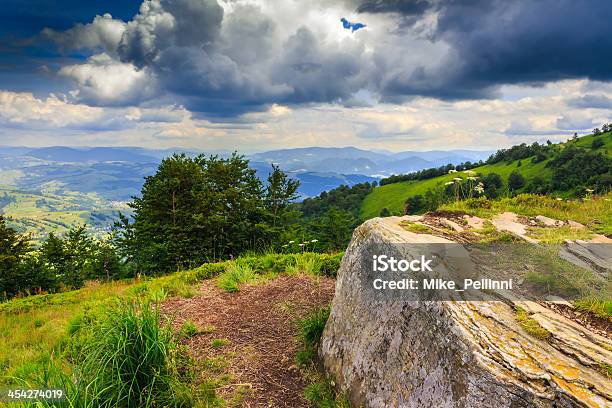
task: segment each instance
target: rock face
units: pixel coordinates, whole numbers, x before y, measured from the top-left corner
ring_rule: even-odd
[[[409,232],[399,227],[400,217],[371,219],[357,228],[343,259],[338,275],[331,313],[323,335],[319,352],[324,367],[355,407],[513,407],[612,407],[612,383],[600,369],[612,363],[612,342],[536,302],[515,299],[472,301],[418,301],[397,297],[374,297],[360,282],[371,273],[372,265],[362,256],[373,248],[388,248],[391,252],[394,243],[444,243],[449,241],[443,238]],[[518,305],[551,334],[550,338],[543,340],[531,336],[523,330],[516,318],[515,310]]]

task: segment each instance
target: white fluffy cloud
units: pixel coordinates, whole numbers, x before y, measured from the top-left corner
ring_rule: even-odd
[[[103,115],[103,109],[81,105],[75,105],[67,102],[54,95],[51,95],[44,99],[37,98],[31,93],[21,93],[4,91],[0,91],[0,122],[7,126],[15,127],[38,128],[61,128],[74,126],[78,126],[100,120]]]
[[[77,84],[78,88],[73,94],[76,99],[95,105],[115,105],[138,104],[154,95],[156,86],[155,79],[146,68],[139,69],[130,63],[124,63],[111,58],[108,54],[102,53],[90,57],[86,63],[64,66],[59,71],[59,75],[70,78]]]
[[[100,49],[109,52],[115,52],[126,28],[126,23],[115,19],[109,14],[95,16],[92,22],[84,25],[79,23],[74,27],[68,30],[61,32],[47,28],[43,30],[42,35],[57,43],[60,48],[64,50],[81,50],[85,49],[96,50]]]

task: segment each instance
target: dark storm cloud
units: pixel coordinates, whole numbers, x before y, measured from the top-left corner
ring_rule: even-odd
[[[446,98],[483,97],[500,84],[535,84],[569,78],[586,78],[606,81],[612,79],[612,38],[610,26],[612,19],[612,2],[605,0],[572,1],[566,0],[523,0],[519,1],[489,0],[454,1],[448,0],[423,1],[419,0],[391,1],[366,1],[357,5],[357,10],[369,13],[392,13],[410,18],[412,23],[418,21],[426,14],[437,14],[437,24],[433,27],[432,40],[447,42],[453,49],[446,60],[438,66],[411,72],[401,72],[385,84],[385,93],[390,95],[423,94]]]
[[[349,2],[372,30],[358,33],[348,41],[340,41],[343,29],[322,33],[312,26],[297,20],[291,31],[280,33],[278,27],[284,15],[266,16],[258,6],[234,3],[226,13],[216,0],[145,0],[134,17],[125,22],[100,15],[94,20],[63,31],[47,30],[47,36],[62,48],[88,48],[94,52],[104,51],[112,60],[101,67],[85,60],[90,67],[61,69],[65,76],[71,75],[82,91],[77,98],[91,105],[114,105],[138,103],[133,99],[143,97],[148,102],[169,97],[194,112],[209,116],[234,116],[246,112],[263,110],[273,103],[287,104],[330,103],[352,104],[356,93],[365,90],[381,101],[397,103],[419,95],[451,100],[496,97],[502,84],[523,84],[536,85],[568,78],[588,78],[603,81],[612,80],[612,36],[609,29],[612,18],[612,2],[600,0],[573,1],[565,0],[463,0],[365,0],[335,0],[345,5]],[[124,80],[120,99],[114,100],[110,79],[122,70],[130,73],[134,90]],[[147,80],[154,85],[155,92],[135,92]],[[391,16],[375,20],[370,24],[367,13]]]
[[[402,0],[366,0],[358,6],[357,11],[361,13],[375,13],[396,12],[408,16],[414,16],[421,15],[428,10],[432,8],[432,2],[425,0],[414,0],[410,1]]]
[[[250,111],[259,111],[274,103],[292,104],[318,102],[340,102],[367,85],[370,77],[367,73],[368,61],[355,63],[366,49],[361,43],[339,45],[321,43],[321,38],[307,27],[296,27],[295,32],[285,38],[278,35],[275,22],[261,12],[260,7],[236,4],[226,16],[216,0],[146,0],[142,5],[138,14],[126,24],[118,44],[115,48],[102,44],[103,48],[117,60],[116,64],[105,63],[108,70],[126,69],[119,64],[132,64],[141,72],[148,72],[159,90],[173,95],[191,111],[211,116],[233,116]],[[101,23],[107,21],[100,17],[91,24],[54,34],[57,44],[84,43],[76,39],[81,37],[107,39],[107,35],[99,35]],[[89,69],[63,69],[64,74],[74,72],[80,84],[96,84],[104,82],[90,75],[96,67]],[[90,87],[81,101],[95,105],[109,105],[108,92],[100,93],[101,97],[95,100],[96,87]],[[115,104],[131,103],[133,98],[124,98]],[[137,95],[140,93],[126,91],[124,95]]]

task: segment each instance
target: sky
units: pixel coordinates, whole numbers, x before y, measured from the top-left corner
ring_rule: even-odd
[[[0,12],[0,145],[138,146],[154,148],[180,147],[248,152],[304,146],[353,146],[370,149],[398,150],[495,149],[525,142],[565,140],[575,133],[584,134],[612,118],[612,2],[605,0],[309,0],[4,0]],[[367,25],[356,32],[344,29],[340,18]]]

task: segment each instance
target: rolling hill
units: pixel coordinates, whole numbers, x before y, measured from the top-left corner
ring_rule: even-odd
[[[38,242],[51,232],[61,234],[73,227],[87,224],[91,233],[100,238],[106,234],[117,218],[118,212],[129,213],[129,209],[125,203],[117,202],[109,203],[95,193],[86,194],[75,192],[65,192],[59,195],[48,192],[44,193],[39,191],[26,191],[9,186],[0,185],[0,212],[7,220],[10,226],[22,233],[31,233],[33,242]]]
[[[422,195],[435,187],[450,181],[455,177],[452,173],[425,180],[398,182],[377,187],[365,198],[362,204],[360,215],[363,220],[379,216],[380,212],[386,207],[392,214],[402,214],[404,209],[404,203],[410,196]],[[552,171],[545,166],[552,158],[533,164],[530,158],[508,162],[501,162],[490,164],[471,169],[476,172],[485,175],[493,172],[499,174],[505,182],[512,171],[518,170],[528,181],[537,176],[547,179],[552,178]],[[612,157],[612,131],[598,136],[589,135],[557,145],[561,148],[573,144],[579,147],[600,152]],[[590,146],[596,138],[603,140],[603,145],[595,149]]]

